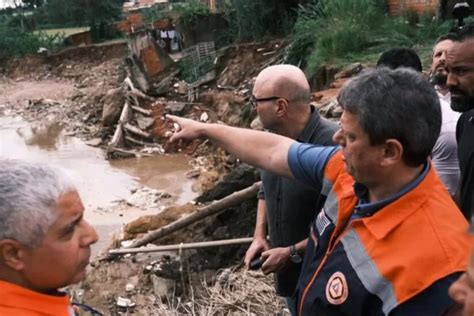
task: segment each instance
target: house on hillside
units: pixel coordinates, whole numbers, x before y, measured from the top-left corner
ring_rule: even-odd
[[[389,13],[394,16],[401,15],[405,12],[409,11],[413,11],[421,15],[426,13],[436,15],[442,19],[449,18],[451,14],[452,9],[456,3],[464,1],[456,0],[387,0],[387,8]],[[474,8],[474,0],[464,0],[473,8]]]
[[[123,12],[126,13],[142,9],[149,8],[155,5],[160,5],[166,8],[170,7],[169,6],[169,0],[132,0],[123,3]]]
[[[123,3],[123,12],[125,13],[151,7],[155,5],[159,5],[164,8],[169,9],[171,8],[173,3],[185,2],[186,1],[166,0],[130,0]],[[216,12],[218,6],[219,0],[200,0],[200,2],[208,6],[211,12]]]

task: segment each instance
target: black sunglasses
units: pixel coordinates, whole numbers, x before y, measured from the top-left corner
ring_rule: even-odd
[[[287,101],[287,102],[289,101],[285,98],[280,97],[276,96],[269,97],[263,98],[257,98],[253,95],[252,94],[249,100],[250,105],[251,103],[252,108],[256,109],[258,102],[270,101],[274,100],[283,99]]]

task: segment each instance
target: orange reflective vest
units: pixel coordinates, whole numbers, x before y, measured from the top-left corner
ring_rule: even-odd
[[[350,220],[358,200],[353,189],[354,180],[346,171],[339,151],[328,160],[325,168],[322,193],[327,196],[324,208],[312,225],[307,251],[297,289],[299,315],[389,315],[397,306],[408,301],[429,287],[435,282],[456,272],[465,271],[469,249],[467,230],[468,224],[431,167],[424,179],[413,189],[398,199],[379,210],[371,216]]]
[[[39,293],[4,281],[0,281],[0,316],[45,316],[49,315],[53,316],[70,316],[74,315],[73,309],[71,308],[70,301],[68,296],[53,296]]]

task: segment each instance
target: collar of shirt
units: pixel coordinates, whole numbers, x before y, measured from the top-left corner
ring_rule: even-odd
[[[2,314],[2,308],[23,310],[33,312],[39,314],[58,315],[69,315],[72,310],[69,297],[66,294],[58,292],[57,295],[48,295],[33,291],[8,282],[2,281],[0,279],[0,297],[2,298],[0,302],[0,314]]]
[[[448,92],[444,95],[439,91],[439,86],[435,86],[435,89],[440,99],[441,99],[449,103],[450,105],[451,99],[451,94],[452,93]]]
[[[358,205],[355,207],[354,212],[351,218],[352,219],[367,217],[371,216],[381,209],[395,201],[417,187],[426,176],[430,168],[429,163],[425,163],[422,171],[418,177],[408,184],[398,192],[392,196],[382,200],[372,203],[368,202],[368,190],[366,186],[360,183],[354,183],[354,191],[359,200]]]
[[[311,138],[311,137],[316,129],[317,129],[320,122],[321,118],[317,109],[312,105],[310,105],[311,111],[311,115],[310,119],[301,133],[297,139],[297,141],[304,143],[309,143]]]

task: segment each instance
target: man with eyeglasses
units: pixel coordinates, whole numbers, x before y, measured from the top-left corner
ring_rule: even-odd
[[[257,216],[254,239],[245,256],[245,263],[248,268],[252,260],[260,257],[263,262],[262,271],[266,274],[274,272],[277,293],[286,299],[287,305],[291,312],[295,315],[295,302],[291,297],[295,289],[301,268],[301,263],[309,233],[310,223],[320,211],[323,201],[320,196],[321,187],[314,188],[304,185],[297,181],[278,176],[270,172],[261,170],[261,176],[263,184],[258,196]],[[336,124],[320,117],[317,109],[310,105],[310,88],[304,73],[297,67],[290,65],[275,65],[265,69],[257,76],[250,102],[252,106],[256,111],[264,128],[274,133],[296,139],[302,142],[326,145],[333,145],[332,136],[338,128]],[[267,232],[270,237],[270,244],[266,240]]]

